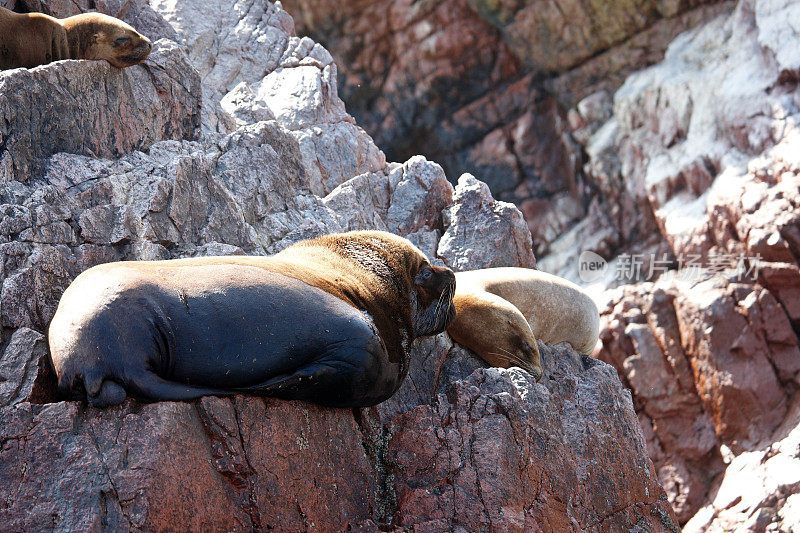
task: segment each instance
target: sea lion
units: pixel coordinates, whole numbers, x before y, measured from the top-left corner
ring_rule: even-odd
[[[551,344],[566,342],[582,354],[590,354],[597,343],[599,335],[599,313],[592,299],[576,285],[562,278],[534,269],[506,267],[460,272],[456,274],[456,293],[454,299],[456,317],[447,329],[453,339],[474,351],[491,365],[504,367],[517,366],[533,368],[532,374],[541,373],[541,365],[535,338]]]
[[[432,266],[424,254],[405,239],[385,232],[370,231],[328,235],[294,245],[273,256],[208,257],[146,262],[116,262],[93,267],[79,275],[62,296],[49,329],[50,352],[60,391],[87,398],[89,405],[101,407],[121,403],[128,395],[144,400],[188,400],[207,395],[246,393],[304,400],[336,407],[371,406],[389,398],[399,387],[408,369],[410,344],[415,338],[442,332],[455,314],[452,302],[456,279],[450,269]]]
[[[78,59],[105,60],[119,68],[135,65],[145,60],[152,49],[151,42],[123,21],[100,13],[85,13],[62,19],[57,19],[41,13],[28,13],[22,14],[0,7],[0,70],[23,67],[29,68],[64,59]]]
[[[456,311],[456,316],[447,329],[448,333],[455,342],[470,349],[492,366],[506,368],[517,366],[526,370],[538,381],[543,373],[536,339],[526,319],[518,309],[506,300],[488,292],[483,291],[459,292],[457,280],[456,287],[456,295],[453,300]]]

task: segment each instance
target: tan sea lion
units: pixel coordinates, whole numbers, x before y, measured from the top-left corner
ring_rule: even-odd
[[[526,370],[539,381],[542,374],[540,356],[536,339],[526,319],[516,307],[504,299],[485,291],[459,292],[459,283],[457,277],[456,292],[453,301],[457,316],[446,330],[454,341],[470,349],[492,366],[506,368],[517,366]]]
[[[450,269],[432,266],[424,254],[405,239],[383,232],[371,231],[328,235],[299,243],[273,256],[208,257],[148,262],[118,262],[93,267],[77,277],[63,295],[49,329],[50,353],[61,391],[87,399],[92,406],[114,405],[131,396],[144,400],[188,400],[207,395],[254,394],[310,401],[324,405],[351,407],[375,405],[393,395],[408,371],[410,346],[415,338],[442,332],[455,314],[452,301],[456,281]]]
[[[584,354],[590,354],[597,343],[599,335],[599,313],[592,299],[576,285],[562,278],[534,269],[507,267],[458,272],[454,303],[457,313],[447,330],[453,339],[474,351],[491,365],[501,367],[520,366],[525,368],[525,363],[533,369],[532,374],[541,373],[541,365],[534,338],[552,344],[567,342],[575,349]],[[529,350],[524,344],[530,345],[533,349]]]
[[[73,59],[105,60],[119,68],[135,65],[145,60],[152,49],[151,42],[123,21],[100,13],[85,13],[62,19],[57,19],[41,13],[28,13],[22,14],[0,7],[0,70],[23,67],[30,68],[59,60]]]

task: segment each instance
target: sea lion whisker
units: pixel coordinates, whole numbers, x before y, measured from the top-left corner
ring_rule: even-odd
[[[517,363],[511,366],[519,366],[524,368],[530,366],[531,363],[518,358],[507,356],[507,355],[495,352],[487,352],[488,355],[492,355],[502,358],[500,359],[505,359],[509,363]]]
[[[503,348],[504,347],[497,346],[496,348],[503,351],[506,354],[510,356],[514,357],[514,354],[511,352]]]

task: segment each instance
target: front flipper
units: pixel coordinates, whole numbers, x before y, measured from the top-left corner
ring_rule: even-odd
[[[261,383],[235,389],[236,393],[255,394],[290,400],[302,400],[333,407],[364,407],[374,405],[388,398],[396,389],[400,382],[398,366],[388,362],[386,352],[379,338],[376,336],[366,340],[343,342],[332,345],[322,358],[297,369],[296,371],[271,378]]]
[[[153,401],[181,401],[192,400],[211,395],[222,396],[229,396],[236,393],[234,391],[193,386],[166,380],[151,372],[145,372],[130,381],[129,385],[133,392],[138,393],[133,395],[146,400]]]

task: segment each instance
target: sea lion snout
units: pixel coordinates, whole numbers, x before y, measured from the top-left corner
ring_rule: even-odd
[[[134,31],[130,31],[128,34],[115,40],[113,46],[115,49],[116,61],[110,61],[117,66],[123,67],[140,63],[148,57],[153,48],[152,43],[147,37],[141,35]]]
[[[418,289],[421,305],[425,310],[416,325],[416,337],[437,334],[445,330],[455,317],[456,311],[453,302],[453,297],[455,293],[456,281],[455,275],[452,270],[446,267],[433,266],[426,262],[420,268],[414,278],[414,284]]]
[[[523,341],[520,349],[523,360],[530,363],[523,368],[533,376],[537,382],[541,380],[543,373],[538,346],[535,341],[531,344],[526,341]]]

